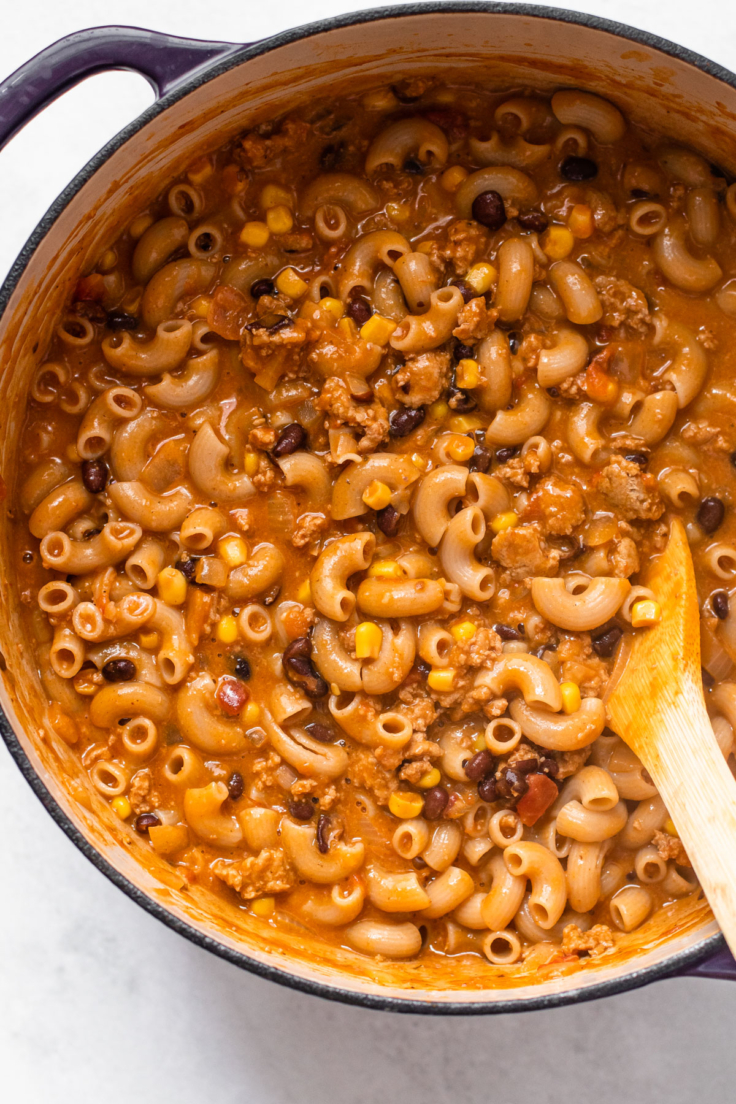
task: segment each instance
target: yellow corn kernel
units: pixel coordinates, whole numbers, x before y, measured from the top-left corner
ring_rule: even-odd
[[[453,459],[460,462],[468,460],[473,454],[475,446],[473,440],[469,437],[459,434],[450,440],[446,448],[448,455]]]
[[[358,329],[356,324],[352,318],[344,316],[338,321],[338,328],[345,337],[349,340],[355,340],[358,335]]]
[[[451,418],[448,424],[450,431],[463,434],[481,428],[482,422],[476,415],[460,415]]]
[[[472,744],[475,751],[487,750],[487,746],[484,733],[480,732],[473,737]]]
[[[377,659],[380,653],[383,637],[382,629],[373,622],[363,622],[358,625],[355,631],[355,653],[357,659]]]
[[[421,471],[426,472],[428,469],[430,461],[419,453],[413,453],[410,458],[413,464]]]
[[[470,621],[464,621],[450,626],[450,632],[457,643],[465,643],[473,638],[477,630],[476,625]]]
[[[160,639],[158,632],[151,630],[142,630],[139,635],[139,639],[141,646],[147,649],[153,649],[157,647]]]
[[[96,267],[97,271],[101,273],[106,273],[114,269],[117,263],[117,255],[114,249],[108,249],[101,256]]]
[[[560,690],[562,698],[562,708],[564,713],[569,714],[577,712],[581,706],[581,697],[580,690],[577,684],[567,680],[560,685]]]
[[[121,795],[112,799],[110,804],[119,817],[124,820],[128,818],[132,813],[132,807],[128,797]]]
[[[593,214],[591,208],[585,204],[576,204],[573,207],[568,218],[568,226],[575,238],[582,239],[587,239],[593,234],[594,230]]]
[[[241,721],[246,728],[255,726],[260,722],[261,716],[261,708],[259,704],[251,700],[247,704],[245,708],[241,713]]]
[[[430,688],[439,692],[448,691],[453,688],[455,676],[455,669],[449,667],[445,668],[436,668],[430,671],[427,681]]]
[[[157,584],[159,596],[166,604],[176,606],[183,604],[187,595],[187,581],[182,572],[170,566],[163,569],[157,576]]]
[[[368,577],[393,578],[403,578],[405,573],[399,564],[395,560],[386,559],[379,560],[371,564],[367,571]]]
[[[293,229],[294,221],[290,208],[283,203],[277,206],[269,208],[266,213],[266,223],[271,233],[276,235],[288,233]]]
[[[459,387],[465,389],[472,389],[478,386],[480,382],[480,368],[476,360],[469,358],[463,358],[458,364],[456,368],[456,382]]]
[[[425,775],[423,775],[417,784],[420,789],[429,789],[439,784],[441,780],[441,773],[436,767],[432,767]]]
[[[460,165],[456,165],[450,167],[445,171],[440,179],[440,184],[445,191],[452,193],[456,192],[468,175],[468,171]]]
[[[206,318],[213,299],[206,295],[200,295],[193,301],[190,307],[199,318]]]
[[[396,222],[407,222],[411,216],[411,208],[408,203],[394,202],[389,202],[386,206],[386,212],[389,218]]]
[[[360,337],[367,342],[381,346],[386,345],[389,339],[397,327],[398,323],[375,313],[360,329]]]
[[[216,637],[219,642],[225,644],[233,644],[238,638],[238,626],[235,617],[231,615],[226,615],[219,620],[216,627]]]
[[[340,320],[343,316],[345,312],[345,304],[339,299],[329,296],[320,300],[319,307],[320,311],[326,311],[333,316],[336,320]]]
[[[668,817],[663,826],[663,830],[668,834],[674,837],[679,838],[679,834],[675,825],[671,818]]]
[[[261,209],[265,211],[283,205],[290,207],[294,204],[291,193],[280,185],[271,183],[264,186],[260,194],[259,201]]]
[[[545,254],[552,260],[562,259],[570,253],[574,245],[574,238],[572,232],[566,227],[553,225],[544,232],[540,239],[540,244]]]
[[[311,584],[309,579],[305,579],[300,585],[297,594],[297,601],[304,605],[311,604],[312,600]]]
[[[514,527],[518,521],[518,514],[513,511],[506,511],[495,516],[491,521],[490,526],[493,532],[497,534]]]
[[[416,247],[416,251],[425,254],[430,254],[432,251],[434,245],[436,244],[434,240],[430,239],[418,243]]]
[[[254,914],[261,918],[268,918],[272,916],[276,908],[276,902],[274,896],[265,896],[251,901],[251,909]]]
[[[228,567],[233,568],[240,566],[246,563],[248,558],[248,546],[243,538],[235,534],[231,534],[222,538],[218,543],[218,555],[224,560]]]
[[[201,157],[192,164],[187,171],[187,177],[191,184],[198,185],[203,183],[213,175],[214,168],[208,157]]]
[[[244,224],[241,230],[239,237],[241,243],[254,248],[261,248],[266,245],[270,237],[270,231],[266,223],[261,221],[249,221]]]
[[[380,510],[386,507],[391,501],[392,493],[389,487],[384,483],[378,480],[372,480],[362,495],[362,501],[373,510]]]
[[[244,472],[250,477],[254,476],[258,471],[260,462],[258,454],[255,451],[247,450],[244,459]]]
[[[403,819],[410,819],[420,815],[424,805],[424,799],[418,794],[408,791],[394,791],[389,798],[389,809],[393,815]]]
[[[493,287],[497,280],[497,271],[494,266],[486,262],[482,262],[473,265],[463,279],[471,287],[480,295],[487,293]]]
[[[277,289],[283,294],[293,299],[298,298],[305,293],[308,287],[307,283],[296,273],[294,269],[289,267],[285,269],[276,277],[275,282]]]
[[[432,404],[429,408],[430,417],[434,420],[442,422],[446,419],[450,412],[450,406],[445,402],[440,400]]]
[[[155,221],[152,215],[148,214],[143,214],[136,217],[131,223],[129,227],[129,232],[132,239],[137,241],[153,223]]]
[[[659,622],[661,618],[661,607],[659,603],[653,600],[647,599],[643,599],[634,603],[631,612],[631,623],[633,628],[649,627]]]

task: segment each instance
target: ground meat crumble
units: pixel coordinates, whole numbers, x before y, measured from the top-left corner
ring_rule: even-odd
[[[214,862],[211,868],[214,875],[237,892],[246,901],[260,896],[284,892],[295,886],[296,876],[282,849],[278,848],[265,848],[257,854],[234,861],[219,859]]]

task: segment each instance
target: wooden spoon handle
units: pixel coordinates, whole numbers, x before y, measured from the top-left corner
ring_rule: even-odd
[[[736,781],[730,771],[717,744],[705,709],[683,695],[665,707],[658,717],[659,747],[654,748],[654,741],[639,741],[637,749],[673,820],[714,914],[732,952],[736,955]]]

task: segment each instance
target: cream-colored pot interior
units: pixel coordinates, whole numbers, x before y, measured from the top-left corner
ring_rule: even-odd
[[[701,150],[736,175],[736,91],[723,81],[665,53],[590,26],[512,12],[426,11],[334,28],[268,48],[194,90],[151,120],[117,149],[85,183],[56,219],[27,264],[0,323],[3,417],[0,421],[0,472],[10,492],[0,534],[4,564],[9,564],[9,531],[22,512],[14,497],[14,461],[29,381],[45,355],[56,319],[79,276],[113,238],[133,211],[146,205],[187,162],[247,127],[330,90],[337,96],[345,87],[370,87],[411,74],[440,71],[450,79],[482,80],[500,88],[582,86],[612,99],[632,120],[642,121]],[[428,1002],[483,1004],[491,1011],[499,1002],[580,999],[592,987],[602,993],[640,979],[646,967],[654,974],[675,954],[698,946],[716,930],[706,905],[681,906],[623,942],[622,951],[599,967],[589,963],[573,973],[531,980],[475,961],[455,959],[455,980],[417,963],[377,962],[349,952],[311,946],[306,934],[275,934],[268,925],[183,886],[183,881],[168,864],[147,854],[133,830],[122,827],[92,790],[69,748],[44,728],[42,692],[18,615],[19,598],[10,569],[0,569],[0,647],[5,659],[0,695],[3,708],[31,764],[62,811],[112,867],[170,915],[231,953],[237,952],[308,987],[311,982],[348,994]]]

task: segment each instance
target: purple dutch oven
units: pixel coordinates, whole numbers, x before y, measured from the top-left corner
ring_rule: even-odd
[[[27,243],[0,292],[0,358],[4,415],[0,429],[0,472],[11,474],[29,383],[49,344],[55,319],[84,270],[113,238],[125,216],[146,205],[190,160],[254,123],[282,112],[329,87],[338,95],[347,87],[373,86],[403,76],[441,69],[448,79],[489,80],[499,87],[586,88],[614,100],[630,117],[702,150],[736,177],[736,75],[685,49],[618,23],[557,9],[469,2],[399,6],[328,19],[251,45],[201,42],[131,28],[103,27],[75,33],[47,48],[0,85],[0,146],[47,104],[88,75],[110,69],[129,69],[145,75],[156,93],[156,103],[102,149],[56,200]],[[668,922],[648,923],[644,940],[626,956],[585,967],[566,977],[480,989],[472,985],[472,971],[449,988],[428,985],[416,964],[378,964],[345,951],[316,947],[305,956],[305,936],[275,933],[262,923],[184,886],[173,867],[129,844],[117,819],[91,789],[71,750],[44,728],[42,690],[28,648],[17,647],[24,636],[16,587],[6,571],[0,573],[0,730],[18,766],[45,808],[89,860],[137,903],[182,935],[242,968],[303,991],[364,1006],[401,1012],[457,1014],[523,1011],[599,998],[673,975],[736,979],[736,966],[704,902],[693,904]],[[6,510],[0,524],[0,555],[8,564],[10,515]]]

